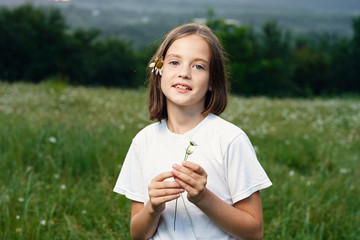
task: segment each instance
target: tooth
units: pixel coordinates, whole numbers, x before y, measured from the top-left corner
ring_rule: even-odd
[[[183,89],[186,90],[188,88],[186,86],[178,85],[177,84],[177,88]]]

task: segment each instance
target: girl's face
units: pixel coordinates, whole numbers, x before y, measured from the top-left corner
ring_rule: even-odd
[[[210,66],[211,54],[209,46],[205,40],[201,37],[196,35],[189,35],[175,40],[169,48],[164,59],[164,63],[161,80],[161,90],[166,97],[167,107],[177,107],[189,109],[202,112],[204,109],[206,93],[209,89]]]

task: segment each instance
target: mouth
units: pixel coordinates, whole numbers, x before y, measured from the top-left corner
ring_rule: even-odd
[[[177,88],[183,90],[193,90],[188,86],[186,85],[176,84],[172,87]]]

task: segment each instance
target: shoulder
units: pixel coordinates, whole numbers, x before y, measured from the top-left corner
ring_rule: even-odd
[[[245,132],[241,128],[230,122],[218,116],[212,114],[208,116],[206,123],[202,129],[201,134],[194,139],[195,141],[197,140],[202,144],[209,147],[214,150],[220,151],[219,154],[223,155],[228,149],[236,139],[243,138],[240,136],[246,136]]]
[[[245,134],[243,130],[239,127],[232,123],[216,115],[210,115],[209,118],[209,127],[210,131],[212,131],[214,135],[218,136],[216,137],[226,138],[230,141],[240,135]]]
[[[153,139],[155,138],[164,131],[164,126],[163,122],[156,122],[147,126],[138,132],[134,138],[133,137],[133,141],[136,145],[136,143],[140,143],[149,139]]]

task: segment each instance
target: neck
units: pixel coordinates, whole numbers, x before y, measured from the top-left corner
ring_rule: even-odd
[[[168,112],[167,126],[170,131],[177,134],[183,134],[191,130],[197,126],[206,116],[200,112],[192,112],[174,111]]]

